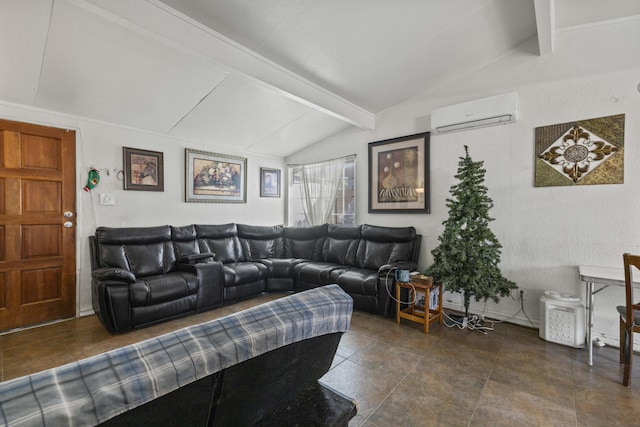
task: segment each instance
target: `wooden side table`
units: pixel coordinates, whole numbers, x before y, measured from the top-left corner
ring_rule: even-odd
[[[428,277],[419,281],[413,280],[409,282],[396,282],[396,320],[399,325],[402,318],[424,325],[424,332],[428,334],[430,324],[434,322],[442,323],[442,294],[443,290],[442,283],[438,283],[434,284],[432,278]],[[401,309],[401,289],[408,289],[409,297],[408,302],[409,306],[405,309]],[[438,303],[435,309],[430,309],[431,293],[437,289],[438,291]],[[425,307],[416,306],[416,294],[420,292],[425,294]]]

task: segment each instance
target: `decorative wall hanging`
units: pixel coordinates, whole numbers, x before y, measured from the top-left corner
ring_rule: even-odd
[[[280,197],[280,181],[281,171],[277,169],[260,168],[260,197]]]
[[[98,169],[94,168],[90,168],[89,172],[88,173],[88,178],[87,183],[84,187],[83,190],[87,192],[89,192],[99,184],[100,180],[100,172]]]
[[[429,213],[429,132],[408,136],[368,143],[369,161],[369,198],[368,213]]]
[[[621,184],[624,180],[624,132],[625,114],[616,115],[547,126],[535,128],[535,187],[555,186],[610,184]]]
[[[123,147],[124,167],[124,190],[151,191],[164,191],[163,153],[159,152]]]
[[[195,150],[186,149],[186,202],[213,202],[246,203],[246,187],[247,159],[242,157],[221,154]]]

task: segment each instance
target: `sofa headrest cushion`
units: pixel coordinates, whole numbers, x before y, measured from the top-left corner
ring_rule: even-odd
[[[287,239],[300,240],[311,240],[326,237],[328,228],[328,224],[321,225],[308,227],[286,227],[284,230],[284,234]]]
[[[215,239],[220,239],[237,236],[238,231],[236,223],[228,223],[230,224],[214,225],[195,225],[196,234],[198,238]]]
[[[186,226],[181,226],[179,227],[171,226],[171,233],[173,241],[190,241],[196,239],[195,225],[188,225]]]
[[[361,237],[361,226],[343,225],[330,224],[328,227],[328,236],[337,240],[360,239]]]
[[[153,227],[129,227],[119,228],[99,227],[96,229],[95,236],[100,244],[116,244],[120,245],[135,244],[160,243],[171,240],[171,228],[167,225]]]
[[[366,224],[362,226],[362,238],[370,241],[388,243],[411,242],[415,240],[416,235],[416,231],[414,227],[388,227],[374,226]]]
[[[262,240],[268,240],[277,238],[283,236],[284,229],[284,225],[265,226],[261,226],[241,224],[237,224],[237,228],[238,236],[245,239]]]

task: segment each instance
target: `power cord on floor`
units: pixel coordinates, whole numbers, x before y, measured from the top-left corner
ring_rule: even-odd
[[[460,329],[468,329],[473,331],[477,331],[486,335],[487,335],[489,331],[494,331],[493,326],[494,322],[485,320],[484,316],[480,316],[474,315],[469,318],[465,316],[461,320],[451,317],[447,313],[443,311],[443,324],[448,327],[452,328],[456,327]],[[448,320],[452,323],[447,323],[444,319]],[[486,321],[490,326],[485,324]]]
[[[488,331],[492,331],[495,324],[504,322],[514,318],[521,312],[535,329],[536,327],[527,314],[524,308],[524,299],[520,297],[520,309],[515,313],[501,320],[486,320],[484,314],[486,310],[487,301],[485,301],[484,307],[480,316],[476,315],[469,317],[464,316],[459,319],[453,318],[443,311],[443,316],[453,323],[449,324],[444,322],[445,326],[452,328],[457,327],[460,329],[467,329],[480,332],[486,335]],[[491,325],[489,326],[485,326],[485,322]]]

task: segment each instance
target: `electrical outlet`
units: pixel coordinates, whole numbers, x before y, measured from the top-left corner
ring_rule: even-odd
[[[100,205],[107,206],[111,206],[115,205],[115,198],[113,194],[104,193],[100,193]]]
[[[519,289],[519,299],[523,301],[524,301],[528,298],[526,298],[526,293],[524,289]]]

